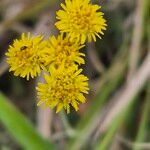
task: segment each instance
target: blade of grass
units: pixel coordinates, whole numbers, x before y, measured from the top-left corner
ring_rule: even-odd
[[[30,122],[26,119],[24,115],[19,112],[7,99],[0,91],[0,120],[9,132],[9,133],[13,135],[13,136],[24,149],[29,150],[54,150],[54,149],[53,145],[49,142],[43,139],[37,132]]]
[[[122,124],[124,121],[125,120],[130,117],[131,114],[134,108],[134,105],[135,101],[134,101],[128,105],[122,112],[122,113],[119,114],[113,121],[111,126],[107,132],[104,137],[96,147],[96,150],[104,150],[108,149],[108,147],[111,142],[112,140],[113,142],[113,137],[114,137],[117,130]]]
[[[147,133],[147,129],[149,125],[148,126],[149,120],[150,104],[150,82],[148,83],[147,94],[146,99],[143,110],[141,122],[139,128],[135,142],[136,143],[140,143],[144,142],[145,137]],[[148,25],[147,26],[147,31],[148,45],[148,49],[150,49],[150,29]],[[134,146],[134,150],[140,150],[140,147]],[[146,4],[148,7],[148,1],[145,1],[145,7],[144,7],[146,10]],[[145,11],[144,10],[145,17],[146,15],[146,14],[148,11],[147,12]]]
[[[149,83],[148,87],[146,100],[143,108],[143,111],[140,123],[139,128],[135,142],[136,143],[140,143],[144,142],[144,141],[146,137],[148,125],[149,120],[150,106],[150,85]],[[140,147],[139,149],[136,145],[133,149],[134,150],[140,150]]]

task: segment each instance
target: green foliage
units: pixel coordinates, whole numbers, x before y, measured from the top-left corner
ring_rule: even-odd
[[[20,144],[24,149],[29,150],[53,150],[54,148],[51,143],[50,143],[42,138],[37,132],[34,126],[26,119],[24,115],[19,112],[10,102],[9,103],[7,99],[1,92],[0,95],[0,121],[4,124],[6,128]]]
[[[69,148],[70,150],[74,150],[79,149],[89,140],[90,136],[93,131],[94,126],[96,121],[99,117],[100,111],[106,102],[110,95],[119,84],[120,83],[127,64],[126,53],[127,51],[126,46],[126,42],[125,42],[122,47],[119,55],[120,55],[120,59],[116,60],[109,70],[106,72],[105,73],[101,80],[102,82],[100,83],[101,87],[98,94],[97,95],[92,104],[83,117],[80,121],[77,128],[77,136],[70,141]],[[125,49],[123,52],[122,49],[126,48]],[[117,75],[117,79],[116,77]]]

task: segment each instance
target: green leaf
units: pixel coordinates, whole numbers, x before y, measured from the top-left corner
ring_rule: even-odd
[[[26,119],[24,115],[19,112],[7,99],[1,92],[0,95],[0,120],[4,125],[9,132],[9,133],[13,135],[13,136],[24,149],[31,150],[54,150],[54,149],[53,145],[49,142],[43,139],[38,133],[29,120]]]

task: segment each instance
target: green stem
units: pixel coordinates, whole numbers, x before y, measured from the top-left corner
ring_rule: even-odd
[[[65,112],[64,111],[63,109],[60,113],[60,116],[65,129],[66,130],[72,130],[72,128],[69,122]]]
[[[143,142],[144,142],[145,138],[146,138],[148,125],[149,120],[150,106],[150,85],[149,83],[149,87],[148,87],[146,100],[144,104],[143,111],[139,127],[138,133],[135,141],[136,143]],[[135,146],[133,149],[134,150],[139,150],[141,149]]]

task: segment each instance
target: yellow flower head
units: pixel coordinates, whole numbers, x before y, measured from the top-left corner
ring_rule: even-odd
[[[92,41],[92,40],[96,41],[96,36],[98,36],[100,38],[99,34],[103,34],[103,31],[101,30],[106,30],[106,21],[103,17],[103,13],[99,11],[101,7],[97,5],[94,5],[90,3],[90,0],[65,0],[65,4],[61,4],[63,10],[59,10],[57,13],[57,18],[59,21],[55,24],[58,29],[62,32],[67,32],[73,41],[73,39],[76,39],[78,41],[80,41],[82,45],[88,38],[88,41]]]
[[[81,69],[77,71],[76,70],[74,67],[66,68],[62,65],[57,69],[53,66],[50,67],[50,75],[45,74],[45,83],[39,83],[37,88],[39,101],[38,105],[44,104],[45,107],[49,107],[52,108],[56,107],[56,112],[62,111],[60,110],[63,109],[63,108],[67,110],[67,113],[71,112],[70,111],[70,105],[73,106],[76,111],[78,110],[78,104],[80,103],[84,103],[86,100],[83,94],[85,93],[87,94],[89,89],[88,86],[88,81],[87,83],[88,78],[80,73],[82,72],[82,69]]]
[[[23,33],[20,40],[15,39],[13,45],[9,47],[8,51],[6,54],[7,58],[7,62],[10,66],[10,71],[13,71],[15,76],[26,77],[27,77],[27,81],[31,75],[32,79],[33,78],[41,73],[41,69],[45,69],[45,68],[49,63],[49,52],[45,49],[47,42],[45,41],[43,41],[43,37],[42,36],[30,37],[30,33],[28,33],[27,38],[24,33]]]
[[[64,63],[66,67],[71,66],[75,63],[80,64],[78,65],[83,64],[84,64],[84,59],[82,57],[86,55],[78,51],[83,47],[85,46],[83,45],[81,45],[77,42],[71,42],[68,36],[64,37],[62,33],[61,35],[58,35],[58,37],[53,36],[49,38],[48,47],[48,51],[49,49],[51,56],[50,54],[50,59],[51,63],[55,65],[56,66],[58,66],[62,64],[62,62]]]

